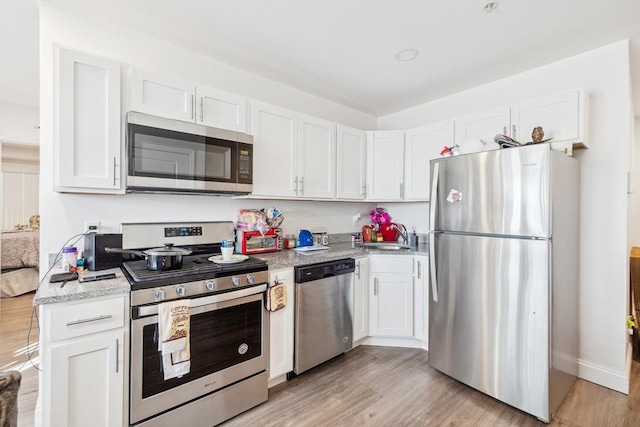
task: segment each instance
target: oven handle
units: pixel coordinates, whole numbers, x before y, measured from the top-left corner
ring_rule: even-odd
[[[196,298],[191,299],[191,308],[205,306],[210,304],[223,302],[261,293],[265,292],[267,288],[267,283],[231,292]],[[153,305],[137,307],[137,317],[145,317],[159,314],[158,313],[158,304]]]

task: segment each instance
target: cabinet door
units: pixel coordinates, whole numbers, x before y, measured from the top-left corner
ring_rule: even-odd
[[[56,189],[60,191],[69,191],[108,190],[96,192],[121,192],[120,85],[120,64],[106,59],[98,58],[61,48],[59,54],[57,98],[59,102],[58,131],[56,137],[55,163]]]
[[[365,132],[360,130],[338,125],[337,128],[337,188],[336,195],[338,199],[361,200],[365,198],[365,174],[366,156],[365,158],[366,137]]]
[[[414,319],[414,337],[420,340],[428,347],[428,293],[427,291],[428,257],[416,256],[415,259],[415,270],[416,274],[415,279]]]
[[[294,353],[294,312],[295,290],[293,269],[283,269],[274,271],[270,273],[270,279],[269,283],[272,285],[277,281],[286,285],[287,303],[286,307],[278,311],[270,313],[270,338],[269,349],[270,353],[269,366],[269,380],[285,374],[293,370]]]
[[[299,134],[298,141],[298,195],[302,197],[323,198],[335,198],[336,156],[336,127],[334,123],[303,115],[298,115],[298,130]]]
[[[454,142],[454,125],[453,121],[445,121],[410,130],[405,133],[405,189],[404,200],[429,200],[430,184],[430,160],[439,157],[444,146],[452,146]]]
[[[511,109],[512,137],[518,141],[523,142],[532,141],[532,132],[535,127],[542,126],[544,133],[544,139],[552,138],[551,143],[564,142],[581,143],[586,146],[583,129],[584,125],[584,115],[585,111],[584,92],[580,90],[573,90],[544,97],[515,105]]]
[[[294,112],[266,104],[252,102],[252,132],[254,136],[253,150],[254,154],[253,187],[253,194],[273,196],[296,196],[298,187],[297,162],[298,155],[297,150],[297,118]]]
[[[474,138],[482,140],[484,142],[493,142],[496,134],[504,134],[509,135],[510,115],[510,111],[509,107],[502,107],[477,113],[455,119],[455,143],[459,145],[463,141],[468,138]]]
[[[56,385],[55,389],[49,391],[51,411],[50,425],[69,426],[118,426],[122,424],[124,403],[124,362],[123,353],[125,333],[121,330],[115,330],[110,332],[93,335],[83,339],[52,347],[51,352],[51,383]]]
[[[162,117],[190,122],[195,122],[195,84],[179,79],[164,76],[133,68],[131,79],[131,110]]]
[[[369,262],[368,258],[360,258],[355,260],[356,266],[354,288],[353,310],[352,314],[353,320],[353,339],[354,343],[359,340],[369,335],[369,297],[368,292]]]
[[[370,336],[403,337],[413,337],[414,317],[414,291],[413,276],[401,275],[373,275],[370,294]]]
[[[404,185],[403,180],[404,174],[403,170],[404,154],[404,132],[388,131],[383,131],[379,132],[367,132],[367,190],[366,195],[367,199],[384,201],[395,200],[402,200],[404,191]]]
[[[203,86],[196,86],[196,123],[218,128],[226,129],[243,133],[247,133],[247,99],[241,96],[215,89]]]

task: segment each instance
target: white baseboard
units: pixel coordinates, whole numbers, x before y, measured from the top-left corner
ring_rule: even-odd
[[[629,377],[628,373],[616,372],[600,366],[582,360],[578,360],[578,377],[580,378],[628,395],[629,392]],[[627,364],[629,364],[629,357],[627,357]]]
[[[268,381],[268,388],[271,388],[279,384],[283,383],[287,381],[287,376],[288,375],[284,374],[277,377],[273,378]]]
[[[366,337],[358,343],[361,345],[382,346],[395,347],[418,348],[424,348],[422,341],[412,338],[402,338],[380,337]]]

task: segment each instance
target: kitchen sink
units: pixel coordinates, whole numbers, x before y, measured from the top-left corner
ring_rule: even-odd
[[[366,242],[362,243],[362,247],[369,249],[380,250],[393,251],[408,250],[413,247],[407,244],[403,244],[392,242]]]

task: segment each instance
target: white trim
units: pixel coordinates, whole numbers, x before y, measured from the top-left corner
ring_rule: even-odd
[[[625,394],[629,394],[629,376],[627,372],[616,372],[600,366],[587,362],[583,360],[579,360],[578,378],[580,378],[597,384]],[[626,365],[630,365],[628,361]]]

